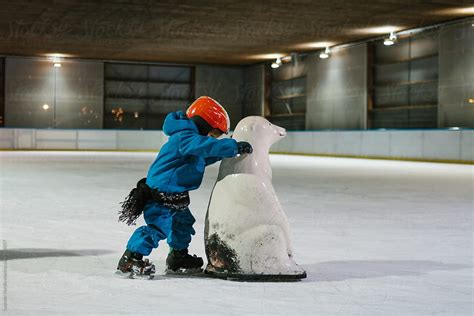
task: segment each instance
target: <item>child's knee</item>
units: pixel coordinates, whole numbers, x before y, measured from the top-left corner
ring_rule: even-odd
[[[172,216],[173,226],[176,224],[187,226],[192,226],[195,222],[196,221],[194,217],[188,209],[185,210],[177,211],[176,210]]]

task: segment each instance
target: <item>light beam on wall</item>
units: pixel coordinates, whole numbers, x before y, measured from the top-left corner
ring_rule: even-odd
[[[471,7],[458,7],[443,9],[435,11],[434,14],[441,15],[451,15],[455,16],[462,15],[474,15],[474,6],[469,6]]]
[[[350,32],[354,34],[367,35],[371,35],[384,34],[398,31],[403,29],[405,28],[401,26],[397,26],[388,25],[386,26],[374,27],[360,28],[352,31]]]
[[[319,42],[312,42],[295,45],[295,48],[300,49],[317,49],[335,45],[335,43],[333,42],[326,42],[323,41]]]

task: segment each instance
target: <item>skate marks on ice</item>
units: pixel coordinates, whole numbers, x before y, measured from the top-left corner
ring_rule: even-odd
[[[106,255],[109,254],[114,253],[114,251],[98,249],[91,249],[69,250],[58,249],[40,248],[26,248],[10,249],[6,249],[6,243],[4,240],[4,246],[3,255],[1,256],[0,261],[27,259],[49,258],[54,257],[71,257],[94,256]]]
[[[433,261],[415,260],[350,260],[346,261],[330,261],[307,265],[302,265],[307,271],[309,276],[307,281],[314,282],[331,282],[344,281],[352,279],[366,279],[393,276],[414,276],[427,274],[436,271],[448,271],[472,268],[472,266],[463,264],[447,264],[440,262]]]
[[[27,259],[66,257],[95,256],[109,254],[115,252],[107,250],[91,249],[83,250],[62,250],[56,249],[34,248],[30,248],[8,249],[6,240],[2,240],[2,249],[0,257],[0,262],[3,262],[2,281],[2,311],[8,311],[8,261]]]
[[[7,267],[8,269],[7,262],[7,241],[3,239],[2,246],[2,254],[1,259],[3,262],[3,311],[7,311],[8,307],[7,303],[8,303],[7,295],[8,293],[8,272]]]

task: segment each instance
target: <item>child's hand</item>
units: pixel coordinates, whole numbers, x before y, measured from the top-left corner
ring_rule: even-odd
[[[243,141],[237,143],[238,147],[238,154],[242,155],[243,154],[249,154],[253,152],[253,149],[250,143]]]

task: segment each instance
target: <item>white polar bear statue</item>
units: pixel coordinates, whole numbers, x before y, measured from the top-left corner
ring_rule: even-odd
[[[206,254],[209,261],[205,271],[214,276],[232,279],[300,279],[306,277],[306,272],[293,261],[289,235],[289,226],[287,218],[280,204],[272,184],[272,172],[269,159],[269,150],[271,145],[286,136],[286,130],[271,123],[262,117],[252,116],[242,119],[237,125],[232,137],[238,141],[247,141],[253,146],[253,153],[242,155],[236,158],[225,159],[221,162],[218,178],[211,196],[206,217],[205,238]]]

